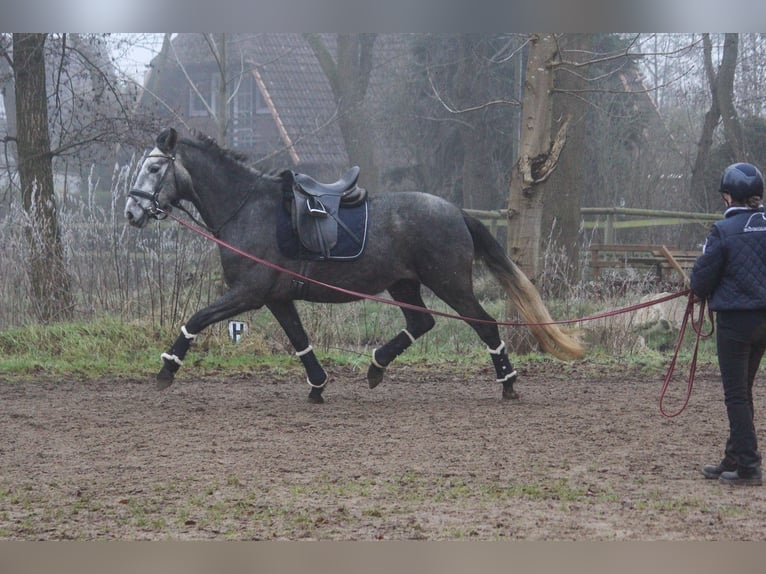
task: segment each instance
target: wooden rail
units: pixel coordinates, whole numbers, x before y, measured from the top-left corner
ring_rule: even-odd
[[[611,268],[653,268],[660,280],[668,279],[673,272],[677,273],[684,285],[688,286],[688,274],[701,251],[672,249],[664,245],[627,244],[592,244],[590,248],[591,256],[590,265],[593,271],[593,279],[598,280],[602,269]]]
[[[603,243],[608,244],[616,244],[616,232],[620,229],[626,229],[696,223],[702,225],[713,222],[721,218],[720,214],[716,214],[693,212],[681,212],[662,210],[655,210],[632,208],[611,208],[585,207],[580,209],[584,229],[601,229],[603,233]],[[465,209],[467,213],[485,222],[491,229],[495,233],[499,227],[507,226],[507,210],[477,210]]]
[[[688,287],[688,275],[701,251],[697,250],[682,250],[661,245],[639,244],[618,244],[615,238],[617,229],[696,223],[704,226],[721,218],[719,214],[626,208],[580,208],[584,229],[598,228],[603,231],[603,243],[590,245],[591,258],[590,265],[593,272],[593,278],[598,279],[602,269],[648,268],[653,269],[660,280],[670,280],[675,277]],[[507,225],[507,210],[486,211],[466,209],[465,211],[487,224],[495,236],[498,228]]]
[[[605,244],[616,244],[616,230],[624,229],[695,223],[702,225],[714,222],[722,217],[718,214],[691,212],[677,212],[673,211],[630,208],[618,208],[581,208],[580,213],[583,218],[596,217],[596,221],[583,221],[583,227],[587,229],[599,228],[603,230],[603,240]]]

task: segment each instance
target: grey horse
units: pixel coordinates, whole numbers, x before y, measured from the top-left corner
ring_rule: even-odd
[[[367,376],[370,389],[381,383],[387,365],[435,325],[434,317],[425,310],[420,288],[424,285],[468,322],[487,347],[504,399],[517,398],[513,383],[518,379],[496,325],[475,296],[472,282],[473,260],[480,258],[502,286],[543,349],[562,360],[583,357],[582,345],[554,323],[536,288],[506,255],[486,226],[443,198],[419,192],[371,193],[363,200],[365,219],[364,238],[356,237],[361,247],[353,258],[334,258],[326,248],[346,226],[338,216],[342,209],[338,197],[355,188],[358,172],[327,186],[287,169],[277,174],[264,174],[246,165],[244,156],[220,147],[209,137],[181,138],[173,128],[164,129],[156,139],[155,147],[144,159],[124,209],[129,223],[139,228],[190,201],[211,233],[225,243],[295,273],[354,293],[373,294],[388,292],[395,302],[404,303],[405,328],[373,352]],[[359,297],[310,282],[296,281],[295,277],[221,247],[219,253],[228,291],[210,305],[191,315],[170,349],[162,355],[163,365],[157,376],[158,389],[170,386],[195,337],[211,324],[266,306],[286,333],[306,371],[310,403],[320,403],[328,377],[314,353],[295,306],[294,300],[331,303],[349,302]],[[299,197],[307,197],[300,205],[309,225],[317,221],[316,234],[323,252],[311,253],[295,240],[302,253],[287,253],[278,243],[278,218],[292,222],[291,229],[302,225],[297,219]]]

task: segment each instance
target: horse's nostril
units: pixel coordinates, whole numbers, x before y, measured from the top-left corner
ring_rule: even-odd
[[[126,216],[129,222],[134,220],[134,217],[132,213],[128,211],[127,213],[126,211]]]

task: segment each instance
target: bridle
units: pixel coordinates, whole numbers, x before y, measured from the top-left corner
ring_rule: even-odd
[[[172,170],[174,185],[177,190],[178,187],[175,166],[176,155],[156,154],[150,154],[144,159],[155,158],[163,158],[168,160],[164,172],[155,185],[151,193],[140,189],[131,189],[127,194],[132,197],[147,200],[151,203],[148,208],[141,204],[139,204],[150,217],[159,221],[166,219],[170,213],[159,206],[159,195],[166,177],[169,170]],[[246,192],[240,203],[224,221],[216,229],[212,229],[207,225],[196,217],[180,203],[180,199],[175,200],[170,202],[170,205],[184,212],[195,224],[204,229],[216,237],[218,237],[222,229],[241,211],[253,194]]]
[[[128,195],[135,198],[147,200],[151,203],[148,208],[139,202],[139,204],[150,217],[157,220],[163,220],[168,217],[168,212],[159,206],[159,194],[169,170],[173,171],[174,184],[177,184],[175,168],[175,155],[155,154],[150,154],[144,159],[155,158],[163,158],[167,160],[163,173],[155,185],[152,192],[149,192],[134,188],[129,191]],[[170,202],[175,207],[181,207],[178,202]]]

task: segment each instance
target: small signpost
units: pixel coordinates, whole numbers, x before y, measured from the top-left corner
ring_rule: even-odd
[[[238,343],[247,331],[247,323],[240,321],[229,321],[228,326],[228,330],[230,337],[234,343]]]

